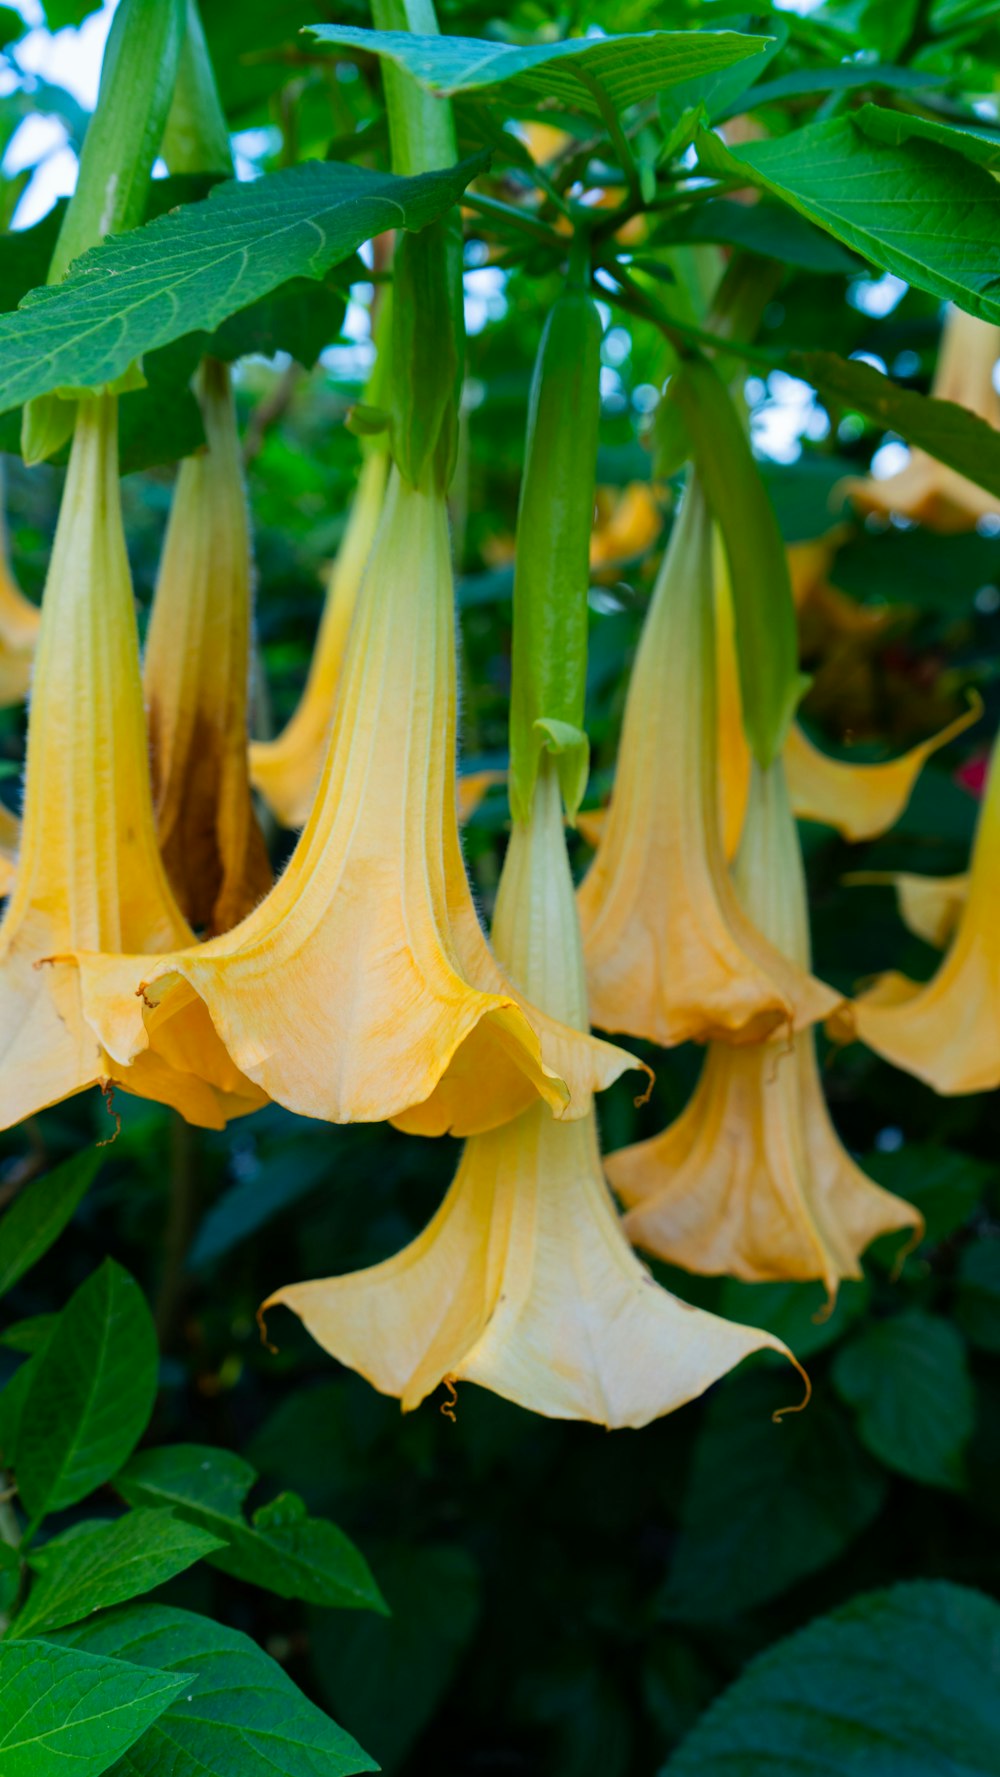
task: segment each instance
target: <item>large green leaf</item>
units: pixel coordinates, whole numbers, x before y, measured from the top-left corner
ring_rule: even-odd
[[[0,1295],[4,1295],[48,1249],[63,1231],[96,1175],[103,1157],[96,1148],[78,1153],[25,1187],[0,1221]]]
[[[790,354],[789,368],[811,383],[826,401],[855,408],[1000,498],[1000,432],[958,403],[933,398],[905,389],[864,361],[844,359],[832,352],[812,351]]]
[[[825,1777],[842,1772],[885,1777],[995,1777],[1000,1736],[1000,1606],[993,1600],[964,1587],[934,1581],[902,1585],[858,1598],[765,1651],[707,1712],[666,1767],[663,1777]]]
[[[833,1380],[842,1398],[858,1412],[858,1431],[867,1448],[889,1467],[913,1479],[944,1487],[961,1484],[963,1451],[974,1426],[974,1402],[963,1340],[953,1325],[943,1318],[914,1309],[870,1324],[841,1348],[834,1363]]]
[[[843,1416],[830,1403],[815,1399],[805,1411],[772,1424],[772,1410],[788,1403],[788,1388],[771,1373],[760,1373],[720,1388],[710,1401],[695,1450],[681,1513],[681,1527],[660,1605],[664,1616],[694,1622],[726,1621],[740,1611],[761,1604],[836,1558],[875,1517],[885,1496],[886,1478],[860,1448]]]
[[[1000,169],[1000,136],[994,131],[950,124],[916,114],[885,109],[874,105],[865,105],[855,114],[854,123],[875,140],[895,146],[914,140],[932,141],[994,172]]]
[[[975,1241],[962,1253],[958,1274],[957,1317],[970,1342],[987,1351],[1000,1354],[1000,1241],[994,1236]]]
[[[8,1636],[33,1635],[80,1621],[95,1611],[122,1603],[153,1589],[223,1545],[221,1539],[164,1511],[139,1509],[113,1522],[79,1526],[47,1544],[31,1557],[31,1565],[38,1570],[26,1602],[8,1631]]]
[[[926,1241],[935,1244],[964,1226],[998,1178],[997,1167],[960,1150],[931,1143],[907,1143],[893,1152],[872,1151],[863,1156],[863,1169],[882,1186],[912,1203],[924,1216]],[[904,562],[898,571],[907,588],[916,563]],[[952,559],[958,538],[947,538],[947,553]],[[917,536],[926,551],[927,539],[916,532],[903,534]]]
[[[468,1551],[455,1545],[398,1545],[379,1550],[378,1564],[391,1610],[391,1616],[318,1617],[311,1627],[310,1640],[316,1676],[324,1696],[386,1770],[394,1771],[433,1716],[453,1677],[459,1661],[474,1632],[479,1614],[479,1573]]]
[[[114,1777],[345,1777],[377,1767],[350,1737],[303,1695],[281,1669],[245,1635],[189,1612],[152,1603],[124,1607],[56,1636],[59,1644],[165,1671],[189,1674],[181,1695],[115,1767]]]
[[[129,1503],[166,1507],[217,1536],[226,1546],[209,1557],[213,1565],[230,1574],[281,1594],[328,1607],[385,1610],[384,1602],[363,1556],[338,1527],[326,1520],[310,1517],[298,1496],[286,1493],[256,1512],[249,1523],[243,1514],[243,1503],[257,1476],[252,1466],[233,1452],[196,1445],[177,1445],[139,1452],[116,1479],[116,1486]]]
[[[449,169],[406,180],[340,163],[308,162],[251,182],[226,181],[214,187],[208,198],[160,217],[83,255],[60,285],[32,291],[17,311],[0,317],[0,412],[45,392],[96,387],[121,375],[132,361],[193,331],[209,331],[296,276],[319,279],[369,237],[394,227],[420,229],[447,210],[486,162],[480,155]]]
[[[810,125],[786,135],[730,151],[714,133],[702,132],[696,141],[701,171],[756,185],[785,201],[876,265],[943,299],[951,300],[985,320],[1000,321],[1000,188],[984,167],[972,165],[931,141],[913,141],[896,147],[874,141],[844,117]]]
[[[869,1299],[870,1288],[866,1280],[841,1282],[834,1309],[829,1312],[826,1290],[820,1282],[779,1281],[748,1283],[735,1278],[725,1278],[719,1299],[719,1310],[725,1317],[772,1332],[786,1343],[802,1361],[841,1339],[846,1331],[864,1312]]]
[[[99,1777],[141,1736],[186,1685],[186,1674],[160,1671],[147,1662],[132,1664],[120,1659],[37,1641],[20,1643],[5,1641],[0,1648],[0,1769],[5,1777]]]
[[[389,31],[378,32],[337,25],[311,26],[312,35],[325,44],[368,51],[392,61],[430,91],[446,96],[477,94],[502,96],[507,104],[536,107],[540,99],[556,99],[568,107],[599,116],[602,100],[617,113],[667,87],[724,69],[765,49],[769,39],[727,31],[696,32],[658,31],[615,37],[577,38],[559,42],[522,46],[454,36],[436,37]]]
[[[132,1451],[149,1420],[155,1398],[158,1360],[155,1331],[145,1299],[132,1277],[112,1260],[108,1260],[74,1292],[44,1349],[31,1361],[31,1383],[22,1406],[17,1445],[18,1488],[32,1518],[72,1505],[112,1476]]]

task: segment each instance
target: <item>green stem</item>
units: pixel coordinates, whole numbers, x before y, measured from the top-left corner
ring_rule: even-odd
[[[580,65],[574,65],[573,72],[579,81],[594,98],[607,131],[620,159],[621,169],[629,189],[633,203],[641,207],[643,201],[638,170],[630,144],[612,103],[602,83]]]
[[[466,192],[463,197],[463,206],[473,210],[488,220],[494,220],[498,227],[508,227],[561,254],[566,249],[566,238],[535,217],[491,197]]]
[[[393,170],[398,174],[410,176],[454,165],[458,157],[451,104],[429,95],[406,71],[385,62],[382,70],[389,124]],[[372,16],[377,29],[436,36],[440,32],[432,0],[372,0]]]

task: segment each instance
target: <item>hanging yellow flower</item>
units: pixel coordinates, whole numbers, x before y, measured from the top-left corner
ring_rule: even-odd
[[[870,1181],[845,1152],[831,1122],[822,1093],[812,1031],[802,1031],[787,1039],[775,1037],[752,1046],[710,1045],[699,1083],[685,1112],[663,1134],[610,1156],[606,1166],[613,1185],[630,1208],[624,1223],[630,1238],[648,1251],[694,1271],[731,1274],[749,1281],[820,1278],[832,1297],[841,1279],[860,1276],[859,1254],[879,1233],[921,1225],[917,1212]],[[754,765],[747,824],[738,865],[739,888],[749,916],[804,970],[810,966],[807,903],[801,856],[780,760],[766,774]]]
[[[844,482],[843,488],[862,511],[903,515],[940,532],[951,533],[974,529],[979,519],[998,512],[996,497],[919,449],[912,450],[908,463],[897,473],[880,480],[872,477]],[[1000,352],[1000,329],[952,306],[948,307],[931,394],[940,399],[957,403],[1000,431],[1000,402],[992,378]]]
[[[145,650],[144,684],[148,713],[155,812],[161,853],[177,902],[192,926],[214,933],[229,929],[265,894],[273,880],[266,848],[253,808],[247,769],[247,708],[251,613],[251,543],[234,402],[228,366],[209,358],[199,368],[197,387],[208,449],[182,462],[171,509]]]
[[[986,1091],[1000,1085],[1000,930],[996,917],[996,891],[1000,876],[1000,773],[995,746],[974,844],[967,888],[951,947],[933,978],[923,985],[894,972],[885,975],[853,1004],[856,1034],[879,1054],[925,1081],[942,1095]]]
[[[593,1113],[574,1123],[558,1122],[538,1103],[504,1126],[470,1140],[444,1204],[422,1235],[393,1259],[359,1273],[282,1288],[263,1306],[287,1305],[326,1350],[411,1410],[442,1382],[473,1381],[538,1413],[614,1426],[640,1426],[693,1398],[753,1350],[785,1348],[772,1336],[692,1309],[659,1288],[627,1246],[603,1176]],[[586,993],[555,765],[542,759],[530,825],[515,825],[502,878],[493,933],[499,954],[535,999],[580,1031],[586,1030]]]
[[[330,577],[324,608],[304,691],[295,712],[280,735],[271,741],[250,743],[250,778],[282,826],[301,828],[308,818],[322,771],[334,702],[357,596],[378,523],[386,485],[388,454],[383,448],[368,448],[340,547]]]
[[[167,957],[81,957],[85,1003],[106,1047],[123,1063],[170,1040],[178,1017],[197,1001],[206,1010],[233,1063],[268,1094],[294,1111],[335,1121],[391,1119],[419,1133],[473,1133],[505,1121],[541,1095],[559,1114],[583,1115],[592,1091],[634,1064],[624,1051],[569,1030],[531,1008],[497,965],[479,925],[460,853],[455,808],[456,697],[453,592],[444,497],[412,488],[393,470],[348,645],[323,775],[313,810],[287,868],[265,900],[232,932]]]
[[[620,490],[614,498],[606,499],[600,491],[598,497],[598,521],[592,532],[590,542],[590,564],[593,569],[599,569],[644,555],[658,539],[663,525],[662,514],[648,482],[633,481]]]
[[[40,609],[24,596],[17,584],[10,565],[3,500],[3,478],[0,472],[0,707],[20,703],[27,694],[40,621]]]
[[[917,936],[936,948],[944,950],[954,934],[968,899],[969,876],[967,872],[943,877],[929,877],[907,872],[855,872],[843,879],[851,885],[888,885],[895,889],[900,915],[907,927]]]
[[[190,934],[169,890],[157,846],[151,800],[133,601],[119,502],[116,401],[103,395],[82,399],[45,591],[30,716],[23,823],[14,888],[0,926],[0,1125],[5,1127],[92,1084],[121,1086],[178,1108],[191,1121],[214,1127],[264,1101],[262,1092],[239,1077],[199,1007],[183,1018],[184,1058],[179,1064],[174,1043],[124,1066],[110,1059],[83,1017],[79,977],[65,953],[77,947],[109,952],[166,950],[190,942]]]
[[[697,481],[691,481],[647,614],[630,685],[613,796],[596,855],[578,895],[594,1023],[610,1031],[628,1031],[668,1046],[687,1039],[755,1042],[781,1025],[802,1027],[830,1013],[837,997],[774,949],[756,929],[737,901],[723,853],[718,792],[718,729],[710,519]]]

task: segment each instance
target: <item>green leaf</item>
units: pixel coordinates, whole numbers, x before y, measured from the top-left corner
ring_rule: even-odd
[[[138,1509],[113,1522],[83,1525],[47,1543],[29,1558],[37,1573],[26,1602],[7,1632],[8,1637],[30,1635],[76,1623],[96,1611],[122,1603],[160,1585],[223,1545],[219,1538],[162,1510]]]
[[[459,1661],[474,1632],[480,1612],[479,1571],[467,1551],[460,1547],[397,1544],[379,1551],[378,1563],[391,1611],[390,1617],[317,1617],[311,1626],[310,1641],[317,1680],[337,1713],[389,1772],[397,1768],[435,1713],[452,1680]]]
[[[0,1296],[6,1293],[50,1247],[68,1224],[99,1169],[103,1156],[96,1148],[75,1155],[22,1189],[0,1222]]]
[[[741,109],[747,111],[785,99],[834,93],[840,94],[860,89],[882,88],[886,90],[927,89],[944,83],[944,78],[918,70],[881,63],[858,62],[825,66],[821,64],[799,69],[768,82],[755,85],[745,96]],[[890,115],[903,117],[902,112]]]
[[[697,143],[701,171],[753,184],[788,202],[802,214],[879,267],[988,321],[1000,321],[1000,297],[994,292],[1000,275],[1000,189],[985,168],[968,164],[933,142],[915,142],[895,147],[873,141],[844,117],[806,126],[788,135],[729,151],[715,135],[703,131]]]
[[[20,1643],[5,1641],[0,1647],[0,1769],[9,1777],[99,1777],[142,1736],[185,1686],[186,1675],[155,1670],[146,1663],[132,1664],[117,1658],[36,1641]]]
[[[928,1143],[907,1143],[894,1152],[884,1153],[874,1151],[864,1155],[862,1167],[876,1182],[912,1203],[925,1218],[925,1242],[936,1244],[965,1225],[999,1175],[996,1167],[959,1150]]]
[[[704,1716],[664,1770],[663,1777],[823,1777],[847,1771],[875,1777],[995,1777],[1000,1739],[1000,1692],[995,1681],[1000,1659],[1000,1605],[976,1591],[938,1581],[913,1583],[862,1596],[775,1645],[755,1660]]]
[[[130,1605],[57,1635],[59,1645],[189,1675],[182,1693],[115,1770],[115,1777],[231,1777],[344,1777],[378,1768],[354,1741],[300,1692],[284,1672],[245,1635],[189,1612],[155,1604]]]
[[[112,1260],[108,1260],[76,1290],[63,1312],[45,1349],[31,1360],[32,1375],[17,1443],[17,1475],[22,1500],[33,1518],[72,1505],[110,1478],[128,1457],[148,1423],[156,1393],[158,1358],[155,1331],[145,1299],[132,1277]]]
[[[319,279],[367,239],[391,227],[421,229],[449,208],[486,163],[479,155],[445,171],[404,179],[337,163],[308,162],[251,182],[226,181],[215,186],[206,200],[168,213],[83,255],[60,285],[32,291],[17,312],[0,317],[0,412],[50,390],[98,387],[118,377],[135,358],[195,331],[210,330],[295,277]]]
[[[454,36],[431,36],[330,25],[310,26],[311,34],[323,44],[364,50],[391,61],[428,90],[446,97],[477,93],[502,97],[507,105],[535,107],[540,99],[555,98],[570,108],[601,116],[601,105],[591,83],[598,82],[606,104],[619,114],[632,104],[656,96],[663,88],[726,68],[767,48],[768,39],[726,31],[675,32],[661,31],[614,37],[569,39],[561,42],[522,46]]]
[[[783,1340],[802,1362],[841,1338],[848,1327],[864,1312],[870,1296],[870,1286],[863,1280],[841,1282],[833,1312],[828,1312],[826,1291],[819,1282],[782,1282],[746,1283],[734,1278],[725,1278],[717,1309],[727,1318],[770,1331]]]
[[[139,1452],[116,1479],[115,1485],[129,1503],[167,1507],[221,1539],[226,1546],[208,1558],[224,1572],[280,1594],[336,1609],[386,1609],[365,1558],[332,1522],[311,1517],[295,1494],[284,1494],[256,1512],[249,1524],[243,1515],[243,1504],[257,1476],[253,1468],[235,1453],[198,1445],[179,1445]]]
[[[984,1238],[973,1243],[962,1253],[958,1273],[957,1320],[972,1343],[987,1351],[1000,1354],[1000,1242],[995,1238]]]
[[[994,172],[1000,169],[1000,136],[994,131],[943,123],[935,119],[883,108],[869,104],[853,114],[853,123],[873,139],[895,147],[917,139],[936,143]]]
[[[667,225],[656,229],[656,242],[716,242],[743,247],[752,252],[815,272],[849,274],[858,270],[858,262],[827,235],[785,205],[765,199],[751,206],[719,198],[695,205]]]
[[[658,1602],[663,1616],[693,1622],[726,1622],[743,1610],[762,1604],[835,1559],[876,1516],[885,1497],[886,1479],[859,1448],[847,1422],[831,1403],[815,1398],[806,1410],[772,1424],[772,1411],[789,1404],[788,1387],[772,1373],[759,1372],[722,1386],[710,1399],[696,1445],[681,1512],[681,1527],[668,1580]]]
[[[792,352],[787,367],[813,385],[826,401],[857,409],[990,492],[1000,497],[1000,435],[994,427],[961,405],[904,389],[872,366],[857,360],[846,360],[829,351]]]
[[[837,1393],[858,1412],[858,1432],[866,1447],[888,1467],[913,1479],[941,1487],[961,1486],[963,1451],[974,1426],[974,1399],[962,1338],[950,1321],[915,1308],[885,1320],[872,1322],[837,1353],[832,1374]]]
[[[0,1346],[29,1355],[36,1353],[47,1343],[55,1327],[59,1316],[54,1313],[29,1317],[14,1323],[0,1334]]]

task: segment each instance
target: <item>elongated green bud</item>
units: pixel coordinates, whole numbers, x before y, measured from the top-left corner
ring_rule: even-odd
[[[171,173],[217,173],[232,176],[234,166],[228,129],[196,0],[187,0],[184,36],[173,97],[162,140],[161,153]]]
[[[588,619],[589,545],[594,506],[599,408],[601,322],[593,299],[582,289],[568,289],[558,300],[547,317],[535,366],[529,406],[525,460],[518,517],[514,597],[513,668],[510,733],[510,799],[513,818],[524,823],[530,816],[540,757],[545,750],[556,756],[561,791],[570,819],[576,816],[586,785],[590,752],[584,725]]]
[[[146,202],[150,176],[173,97],[184,33],[185,0],[121,0],[112,24],[105,53],[97,106],[88,127],[81,156],[77,185],[63,219],[49,271],[48,284],[60,282],[73,261],[108,235],[126,231],[140,223]],[[53,454],[72,434],[77,404],[52,393],[26,405],[22,428],[22,452],[29,464]],[[142,382],[127,375],[119,390]]]
[[[782,750],[794,711],[809,680],[799,672],[796,621],[786,555],[775,512],[755,461],[748,438],[727,389],[714,367],[705,359],[686,359],[671,382],[669,395],[682,414],[693,448],[697,469],[723,538],[729,565],[745,730],[749,746],[765,771]]]

